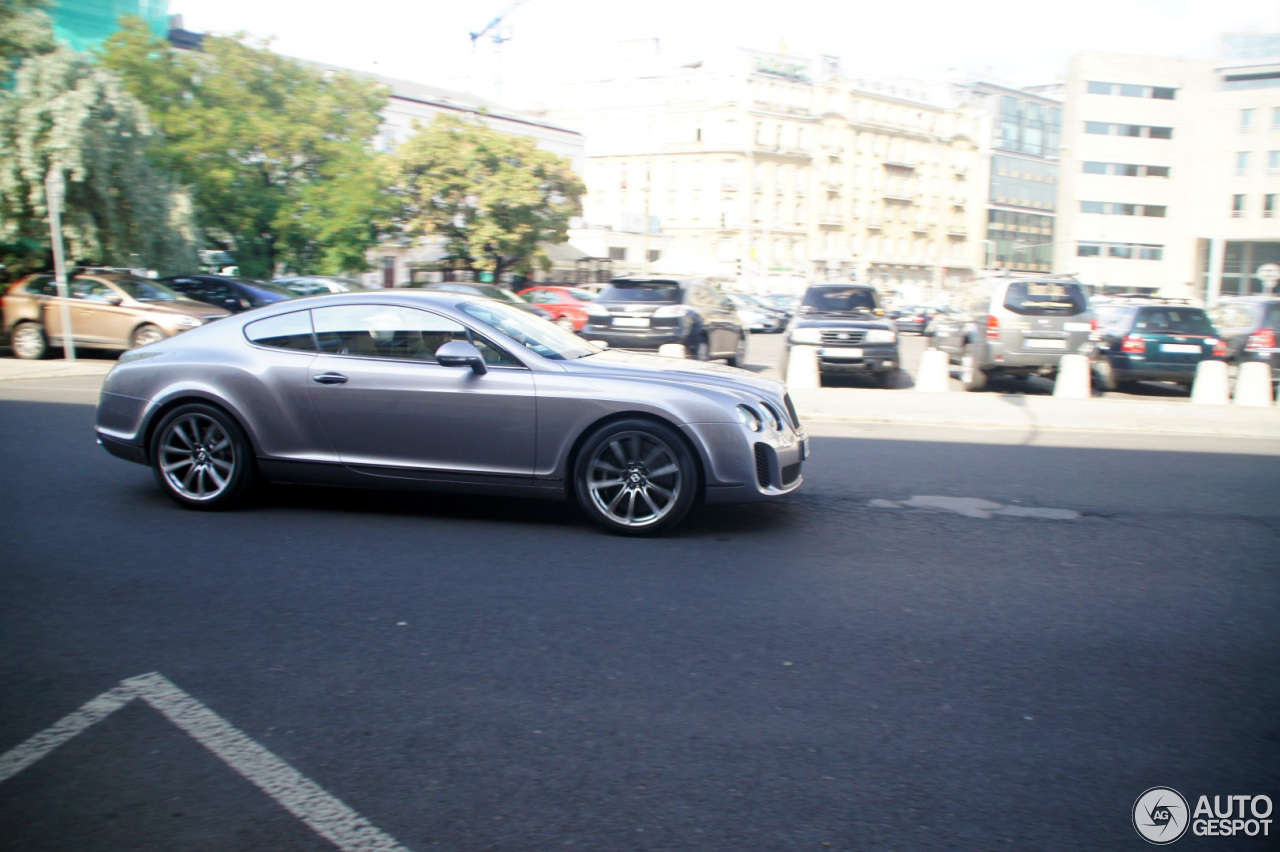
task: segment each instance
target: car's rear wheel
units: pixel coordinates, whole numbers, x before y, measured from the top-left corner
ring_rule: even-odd
[[[165,337],[163,331],[157,326],[150,324],[144,324],[135,329],[131,337],[131,348],[135,348],[159,341]]]
[[[736,346],[734,355],[728,358],[727,362],[729,366],[738,367],[745,367],[746,362],[747,340],[746,334],[744,333],[740,336]]]
[[[1109,358],[1103,357],[1095,362],[1094,370],[1097,386],[1102,390],[1108,392],[1112,392],[1117,390],[1119,386],[1115,373]]]
[[[48,345],[47,338],[41,325],[35,322],[26,321],[17,324],[11,333],[10,340],[10,345],[16,357],[27,360],[36,360],[43,359],[48,353]]]
[[[578,454],[574,472],[574,490],[579,503],[593,522],[611,532],[628,535],[653,534],[672,527],[684,518],[694,503],[698,487],[697,469],[692,454],[678,434],[668,426],[647,420],[628,419],[606,425],[591,435]]]
[[[169,496],[184,507],[200,509],[225,509],[241,502],[251,489],[256,479],[256,470],[250,443],[238,423],[222,410],[206,404],[194,403],[178,407],[164,417],[153,435],[150,457],[156,479]]]
[[[972,344],[965,344],[960,361],[960,379],[966,391],[980,391],[985,389],[988,383],[988,375],[981,367],[977,365]]]

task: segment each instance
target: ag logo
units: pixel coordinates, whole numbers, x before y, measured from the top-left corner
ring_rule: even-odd
[[[1134,803],[1132,819],[1135,830],[1147,841],[1156,845],[1168,845],[1180,839],[1188,828],[1190,815],[1186,800],[1174,789],[1166,787],[1154,787],[1145,791]]]

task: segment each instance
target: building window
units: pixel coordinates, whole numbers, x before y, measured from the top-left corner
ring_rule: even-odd
[[[1240,125],[1239,123],[1240,132],[1245,133],[1252,132],[1254,109],[1249,108],[1240,110]]]
[[[1173,131],[1172,127],[1136,125],[1087,121],[1085,125],[1085,133],[1096,135],[1110,135],[1140,138],[1173,139]]]
[[[626,261],[627,249],[624,247],[610,247],[608,251],[609,259],[615,261]]]
[[[1084,213],[1161,218],[1167,217],[1167,207],[1163,205],[1149,205],[1109,202],[1080,201],[1080,211]]]
[[[1113,84],[1105,82],[1089,81],[1087,85],[1087,90],[1089,94],[1111,95]]]
[[[1280,151],[1270,151],[1268,154],[1268,174],[1280,174]]]
[[[1117,94],[1124,97],[1131,97],[1172,100],[1176,98],[1176,88],[1160,87],[1131,84],[1119,84],[1096,81],[1088,81],[1087,86],[1088,94],[1111,95]]]
[[[1243,217],[1245,208],[1245,200],[1246,196],[1243,194],[1234,194],[1232,197],[1232,203],[1231,214],[1232,218],[1239,218]]]
[[[1240,176],[1247,174],[1249,163],[1249,152],[1236,152],[1235,167],[1235,175]]]
[[[1271,126],[1273,131],[1280,131],[1280,107],[1273,107],[1272,112],[1272,119]]]
[[[1264,218],[1274,218],[1276,213],[1277,194],[1267,194],[1263,196],[1263,212],[1262,214]]]
[[[1151,260],[1158,261],[1163,258],[1163,246],[1158,245],[1100,242],[1079,242],[1077,246],[1077,257],[1100,257],[1105,256],[1113,258],[1126,259]]]
[[[1119,176],[1142,177],[1159,177],[1168,178],[1170,174],[1170,167],[1163,166],[1085,161],[1082,168],[1085,173]]]

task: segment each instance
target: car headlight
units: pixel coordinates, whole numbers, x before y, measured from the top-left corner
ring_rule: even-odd
[[[736,406],[735,412],[738,420],[745,427],[754,432],[759,432],[763,424],[760,415],[748,406],[740,404]]]
[[[863,341],[869,344],[892,343],[896,340],[896,336],[895,332],[888,330],[879,329],[868,331]]]
[[[189,329],[198,327],[203,323],[199,319],[189,316],[178,316],[173,321],[175,326],[182,329]]]
[[[790,339],[793,344],[812,345],[817,345],[821,344],[821,330],[817,328],[807,327],[795,328],[791,333]]]

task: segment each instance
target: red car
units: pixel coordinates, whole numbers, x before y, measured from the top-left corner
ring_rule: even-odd
[[[581,288],[562,286],[536,286],[519,291],[518,295],[550,313],[554,322],[566,329],[579,333],[587,321],[586,304],[597,299],[597,294]]]

